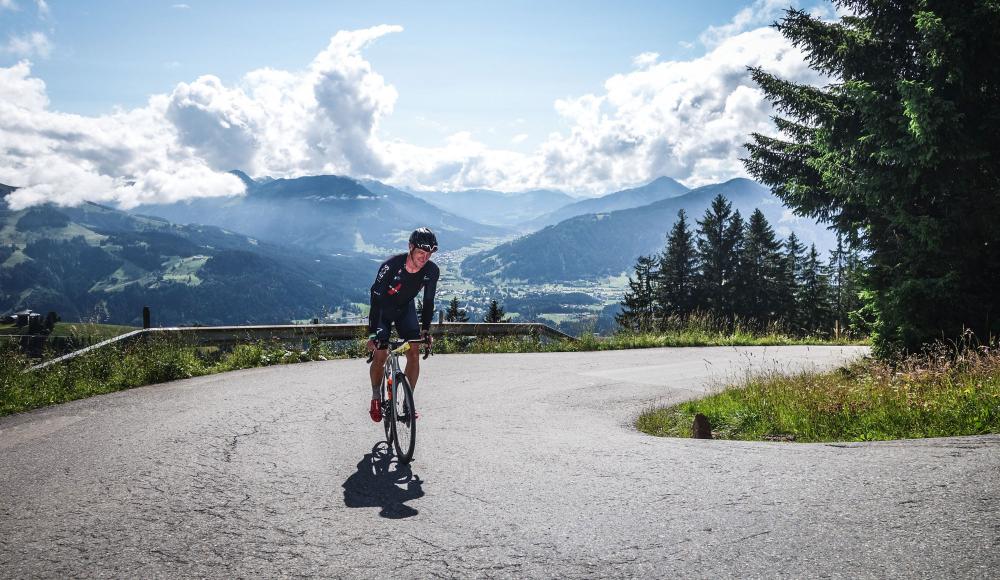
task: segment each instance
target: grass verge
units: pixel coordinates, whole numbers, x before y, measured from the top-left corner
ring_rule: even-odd
[[[935,351],[912,357],[896,365],[866,359],[832,372],[823,373],[807,372],[791,375],[772,373],[751,377],[705,398],[647,412],[637,420],[637,429],[658,436],[690,437],[694,414],[703,413],[712,425],[713,437],[722,439],[795,441],[804,442],[862,441],[1000,433],[1000,350],[970,349],[947,352],[943,346]]]
[[[255,343],[238,345],[228,352],[191,346],[175,340],[153,338],[122,346],[109,346],[37,371],[24,372],[33,362],[11,346],[3,347],[0,353],[0,417],[48,405],[146,385],[240,369],[346,357],[360,350],[353,342],[346,348],[334,344],[316,342],[306,351],[288,350],[278,344]]]

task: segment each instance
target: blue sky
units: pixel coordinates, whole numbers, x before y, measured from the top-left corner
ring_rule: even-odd
[[[236,163],[252,174],[286,176],[323,172],[375,177],[394,184],[429,188],[494,187],[506,189],[549,187],[592,194],[645,182],[665,173],[692,186],[741,174],[736,140],[766,125],[770,110],[741,75],[747,65],[773,64],[793,78],[815,81],[800,65],[787,65],[793,52],[768,25],[788,2],[578,2],[287,2],[63,2],[39,0],[0,0],[0,76],[5,73],[12,106],[0,110],[0,135],[24,135],[24,124],[49,128],[24,147],[0,151],[0,180],[34,190],[35,199],[54,199],[62,182],[83,178],[91,197],[99,190],[114,190],[104,198],[124,203],[185,196],[165,174],[210,182],[195,194],[219,196],[238,186],[218,175]],[[145,137],[97,154],[129,127]],[[83,148],[68,140],[83,131],[94,141]],[[45,167],[66,163],[60,175],[46,177]],[[713,114],[698,112],[711,100]],[[66,128],[65,139],[51,128]]]
[[[50,57],[37,60],[34,73],[46,82],[53,108],[66,112],[97,114],[143,105],[151,94],[168,92],[178,83],[212,73],[228,83],[238,81],[246,71],[264,67],[292,70],[303,67],[339,30],[362,29],[381,24],[399,24],[405,32],[383,39],[366,52],[367,59],[401,93],[393,117],[384,127],[390,135],[431,146],[447,131],[468,130],[497,145],[530,127],[534,138],[514,145],[525,151],[559,125],[552,102],[595,90],[610,76],[629,67],[634,55],[656,51],[664,59],[687,58],[697,53],[698,35],[711,25],[725,24],[746,2],[733,1],[679,2],[461,2],[290,2],[288,8],[277,8],[275,2],[48,2],[49,16],[41,20],[30,0],[15,0],[21,9],[3,14],[3,36],[40,30],[50,35]],[[3,64],[14,64],[17,55],[7,54]]]

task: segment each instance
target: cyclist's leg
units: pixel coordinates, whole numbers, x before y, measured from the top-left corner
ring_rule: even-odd
[[[420,338],[420,331],[415,307],[412,301],[406,311],[396,320],[396,329],[402,340],[416,340]],[[419,375],[419,360],[420,348],[413,348],[406,352],[406,366],[404,371],[410,384],[411,389],[415,389]]]
[[[372,390],[372,399],[379,399],[379,389],[382,381],[384,364],[388,356],[387,344],[389,337],[391,321],[383,319],[381,319],[376,328],[376,349],[373,354],[374,358],[370,366],[370,375]]]

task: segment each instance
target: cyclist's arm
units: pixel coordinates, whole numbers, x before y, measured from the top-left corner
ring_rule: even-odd
[[[369,336],[374,334],[381,315],[382,301],[387,292],[391,276],[389,274],[390,266],[388,261],[381,265],[375,280],[370,290],[370,307],[368,327]]]
[[[421,315],[421,327],[424,332],[429,331],[434,314],[434,299],[436,291],[436,286],[439,275],[439,271],[435,265],[435,271],[429,277],[424,286],[423,301],[423,305]]]

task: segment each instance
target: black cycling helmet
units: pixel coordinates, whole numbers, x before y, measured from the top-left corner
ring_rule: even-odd
[[[430,252],[434,252],[437,251],[438,247],[436,236],[429,228],[422,227],[413,231],[409,239],[409,243],[420,249]]]

